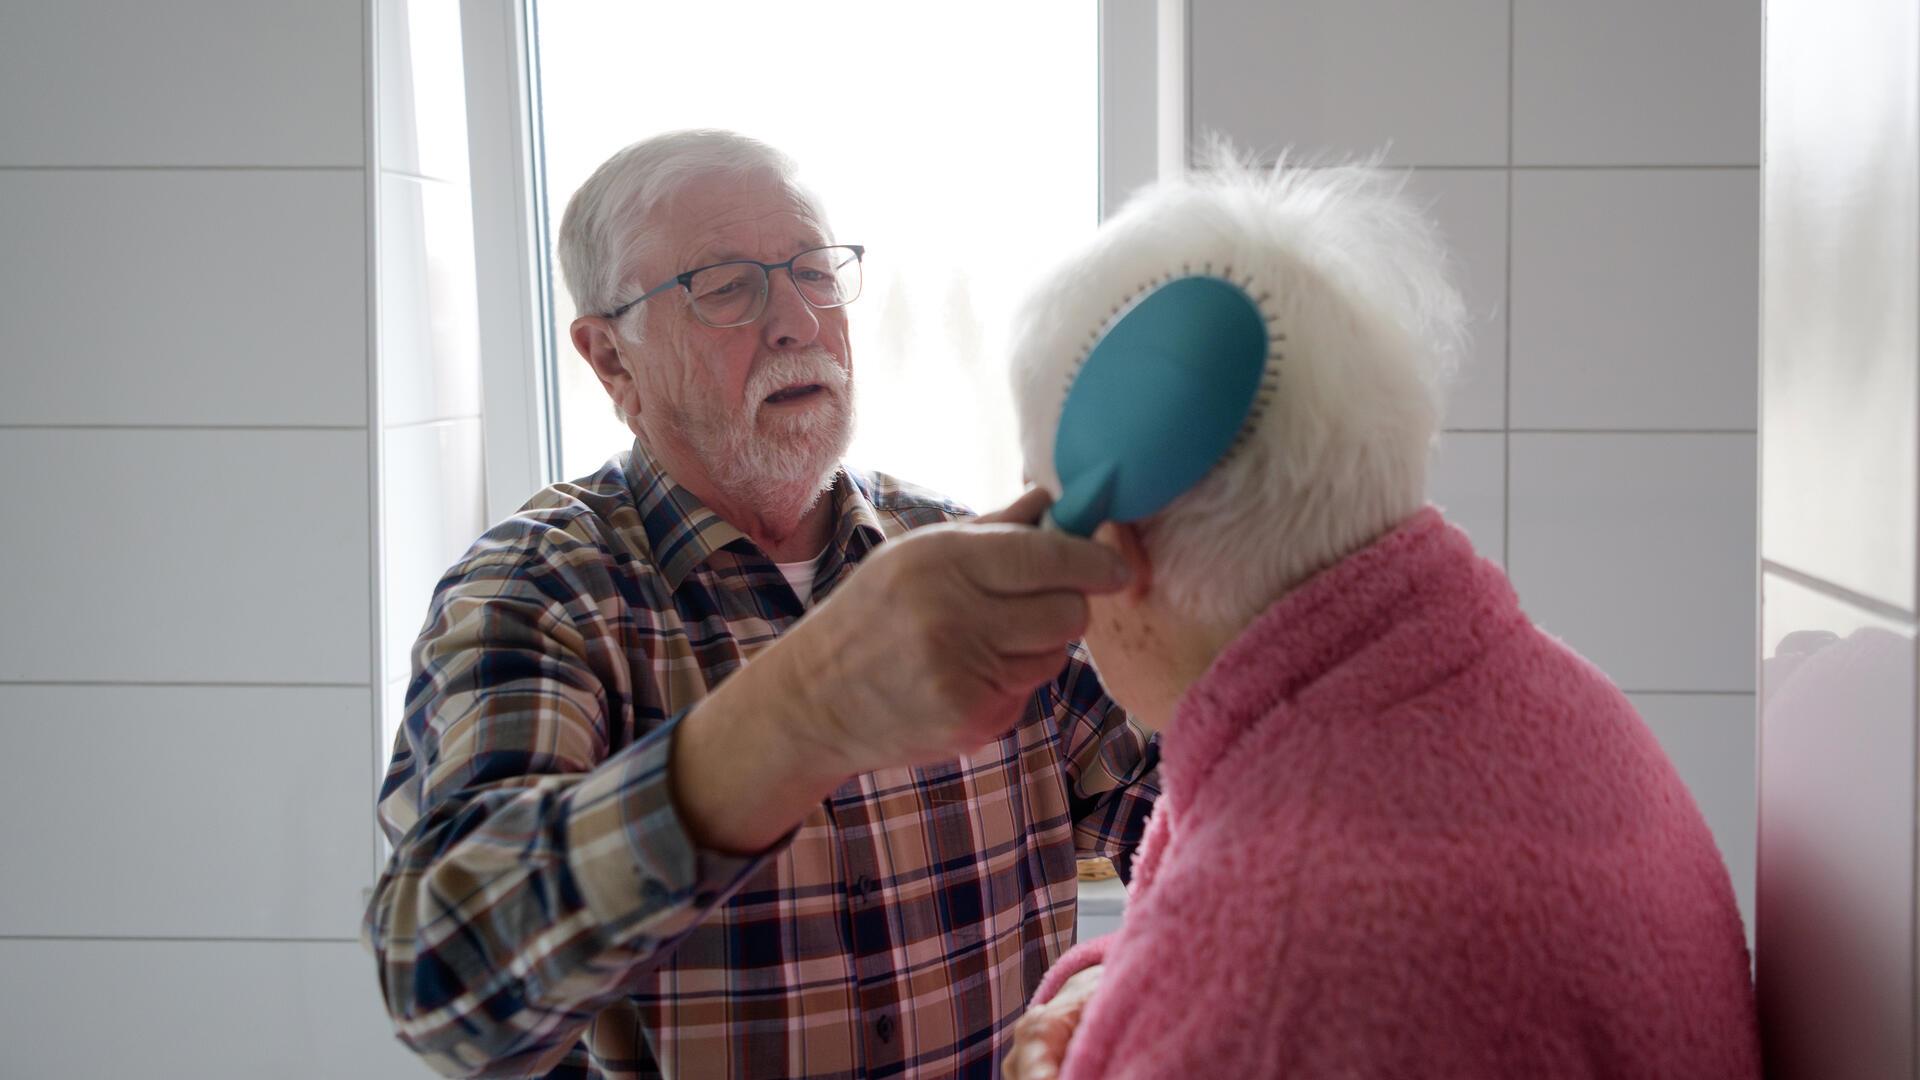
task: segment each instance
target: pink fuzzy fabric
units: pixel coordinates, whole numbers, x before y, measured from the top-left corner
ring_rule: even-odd
[[[1070,973],[1105,959],[1103,982],[1072,1042],[1063,1075],[1072,1078],[1415,1077],[1758,1077],[1757,1023],[1745,943],[1728,874],[1691,796],[1628,701],[1600,672],[1526,620],[1501,569],[1475,556],[1466,537],[1428,507],[1389,535],[1309,581],[1259,616],[1185,695],[1164,739],[1163,794],[1148,829],[1122,930],[1071,952],[1049,974],[1037,999],[1047,1000]]]

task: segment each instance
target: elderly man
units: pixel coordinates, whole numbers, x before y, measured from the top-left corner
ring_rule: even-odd
[[[1024,1003],[1073,938],[1077,855],[1129,859],[1155,795],[1155,747],[1106,696],[1077,649],[1090,595],[1121,588],[1127,568],[1098,545],[1028,528],[1044,496],[967,525],[957,505],[889,478],[841,468],[853,414],[846,306],[859,292],[862,248],[839,243],[782,154],[729,132],[680,132],[633,145],[607,161],[571,200],[560,231],[560,257],[579,312],[571,335],[637,439],[593,476],[549,488],[480,539],[441,581],[416,652],[404,723],[378,808],[395,850],[365,921],[398,1035],[439,1071],[468,1075],[847,1077],[869,1075],[990,1075]]]

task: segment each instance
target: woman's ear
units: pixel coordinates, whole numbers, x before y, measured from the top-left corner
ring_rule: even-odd
[[[1131,569],[1132,575],[1126,587],[1120,595],[1129,605],[1136,605],[1144,600],[1151,587],[1152,567],[1138,526],[1133,523],[1109,523],[1104,527],[1109,533],[1110,545],[1116,548]]]

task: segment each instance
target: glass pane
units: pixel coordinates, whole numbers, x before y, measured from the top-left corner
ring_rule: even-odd
[[[690,291],[697,315],[710,325],[722,327],[741,324],[755,314],[768,283],[763,268],[756,264],[735,262],[705,269],[693,276],[690,282]],[[670,292],[659,298],[665,301]]]
[[[547,0],[537,5],[549,220],[556,230],[567,199],[601,161],[630,141],[685,127],[729,127],[771,143],[799,160],[806,182],[825,199],[837,241],[867,245],[862,293],[849,309],[860,416],[849,458],[987,509],[1016,495],[1022,482],[1001,337],[1030,274],[1095,227],[1097,215],[1097,4],[985,0],[960,7],[865,0],[807,7],[758,2],[713,5]],[[590,370],[569,344],[570,301],[556,276],[559,424],[563,476],[583,475],[631,441]],[[830,65],[832,93],[798,92]]]

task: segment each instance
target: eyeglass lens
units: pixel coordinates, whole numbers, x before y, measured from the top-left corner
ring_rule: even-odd
[[[692,277],[688,285],[694,312],[706,324],[717,327],[741,325],[758,317],[765,305],[769,286],[767,273],[761,265],[751,262],[731,262],[703,269]],[[827,247],[805,252],[795,258],[790,269],[793,282],[806,302],[819,309],[843,306],[858,297],[861,287],[861,263],[852,247]]]

